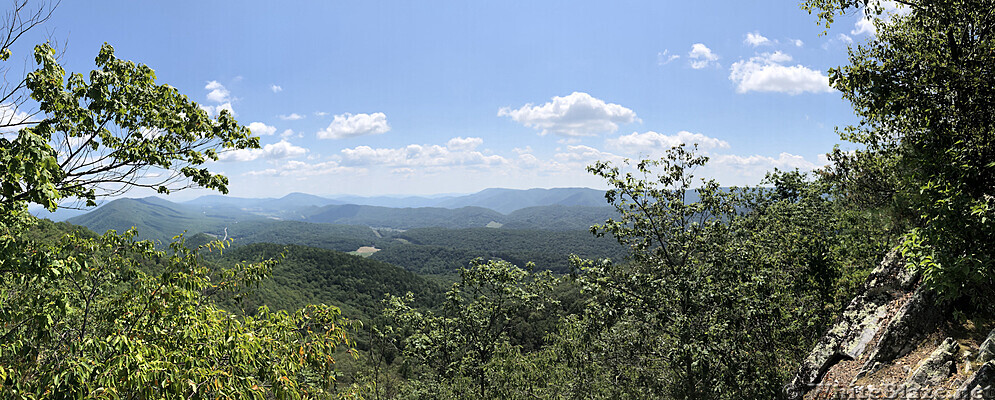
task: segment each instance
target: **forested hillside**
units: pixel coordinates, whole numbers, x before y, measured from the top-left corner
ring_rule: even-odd
[[[236,210],[227,210],[223,213],[202,211],[191,209],[154,197],[139,199],[120,199],[112,201],[92,212],[71,218],[66,222],[87,227],[96,232],[111,230],[122,232],[134,227],[138,233],[138,237],[163,243],[168,243],[172,237],[185,232],[194,233],[212,231],[238,222],[263,218]]]
[[[369,323],[380,313],[382,300],[389,294],[399,296],[412,292],[419,300],[417,307],[433,308],[441,304],[443,291],[439,286],[411,272],[405,271],[393,265],[340,252],[304,246],[258,243],[235,248],[212,261],[223,265],[241,262],[260,262],[271,259],[279,260],[272,270],[270,278],[261,282],[258,289],[231,305],[253,313],[260,306],[264,305],[275,310],[298,310],[310,304],[327,304],[340,307],[345,315]]]
[[[569,256],[573,255],[593,259],[612,259],[618,261],[624,260],[628,253],[625,247],[620,245],[613,238],[595,238],[588,230],[572,231],[552,231],[497,229],[486,228],[464,229],[420,228],[394,234],[390,237],[403,241],[388,243],[383,250],[373,254],[372,258],[403,267],[411,271],[426,274],[437,274],[454,273],[467,266],[476,258],[504,260],[523,268],[529,262],[534,262],[537,269],[563,274],[570,272]]]
[[[185,231],[192,233],[205,232],[214,233],[221,232],[224,228],[235,229],[238,223],[251,222],[256,226],[264,221],[297,221],[326,224],[367,226],[374,228],[405,229],[435,227],[458,229],[488,227],[514,229],[562,230],[584,230],[617,214],[612,208],[604,206],[596,207],[585,206],[551,205],[521,208],[506,215],[493,210],[476,207],[466,207],[453,209],[434,207],[412,208],[396,208],[348,204],[344,205],[336,204],[321,207],[311,204],[311,200],[322,203],[319,197],[305,197],[299,201],[291,199],[235,199],[229,202],[211,198],[185,203],[176,203],[154,197],[139,199],[118,199],[85,214],[71,218],[69,222],[88,227],[99,233],[111,229],[123,231],[135,226],[140,237],[165,242],[172,237]]]

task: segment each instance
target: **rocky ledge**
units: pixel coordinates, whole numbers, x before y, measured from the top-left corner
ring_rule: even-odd
[[[891,252],[869,276],[859,293],[851,302],[838,320],[819,341],[784,389],[784,398],[792,400],[813,399],[894,398],[995,399],[995,330],[991,331],[981,344],[977,345],[977,332],[950,328],[950,307],[940,304],[930,292],[919,286],[919,277],[909,272],[897,252]]]

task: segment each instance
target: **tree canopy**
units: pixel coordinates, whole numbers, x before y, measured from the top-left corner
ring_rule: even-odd
[[[995,269],[992,256],[995,251],[995,92],[995,2],[985,0],[897,1],[898,9],[890,12],[878,1],[809,0],[804,7],[818,12],[820,20],[830,25],[834,16],[861,8],[875,19],[876,34],[864,43],[850,49],[850,64],[830,71],[830,81],[854,107],[861,120],[859,125],[843,128],[841,138],[862,146],[851,152],[835,150],[831,174],[848,187],[848,193],[866,208],[888,209],[904,227],[903,253],[917,270],[923,272],[925,283],[950,298],[968,296],[978,299],[991,295],[995,282]]]
[[[134,231],[99,235],[39,223],[26,212],[28,202],[53,210],[63,201],[83,200],[91,204],[99,196],[117,194],[134,187],[152,188],[162,193],[194,185],[227,192],[227,178],[202,167],[209,160],[217,160],[219,151],[258,147],[258,139],[224,110],[215,119],[173,87],[156,83],[152,68],[116,58],[112,46],[104,44],[95,60],[97,68],[87,75],[65,73],[49,44],[36,45],[34,55],[38,68],[26,77],[22,86],[39,105],[38,120],[9,123],[19,130],[0,134],[0,397],[15,399],[70,398],[155,398],[212,399],[221,398],[292,399],[337,397],[335,357],[352,344],[346,333],[350,323],[335,306],[307,306],[295,312],[272,311],[262,306],[250,316],[226,312],[212,300],[221,292],[238,297],[269,274],[273,260],[210,268],[203,263],[201,251],[223,251],[230,242],[213,242],[190,251],[180,239],[167,251],[156,250],[152,243],[134,241]],[[19,7],[7,22],[11,32],[35,26],[19,22]],[[9,55],[9,39],[2,51],[4,61]]]

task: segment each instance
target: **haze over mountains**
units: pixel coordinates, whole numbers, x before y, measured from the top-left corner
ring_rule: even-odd
[[[280,198],[253,199],[211,195],[180,203],[155,197],[113,200],[90,212],[67,219],[71,223],[85,226],[97,232],[103,232],[110,229],[121,231],[135,226],[142,238],[164,240],[185,231],[189,233],[207,232],[216,233],[240,223],[290,221],[323,224],[352,225],[400,230],[430,227],[458,229],[467,228],[492,228],[558,230],[583,230],[614,215],[614,210],[605,203],[603,191],[585,188],[522,189],[488,189],[471,195],[435,197],[349,197],[333,199],[301,193],[292,193]]]
[[[272,210],[313,206],[342,205],[348,204],[397,208],[439,207],[453,209],[465,207],[479,207],[486,208],[506,214],[525,207],[556,205],[581,206],[606,206],[604,195],[604,191],[586,188],[529,189],[525,190],[497,188],[489,188],[473,194],[457,196],[408,196],[404,197],[390,196],[363,197],[359,196],[340,196],[328,198],[302,193],[292,193],[280,198],[265,198],[261,199],[241,198],[217,195],[206,195],[182,204],[205,206],[236,206],[242,208],[265,210]]]
[[[345,198],[331,199],[296,192],[280,198],[252,199],[211,195],[180,203],[156,197],[115,199],[88,213],[70,218],[66,221],[100,233],[110,230],[121,232],[135,227],[139,239],[151,239],[163,246],[181,233],[194,245],[221,238],[233,239],[236,246],[264,243],[279,245],[298,245],[357,254],[363,249],[374,249],[362,255],[422,274],[451,274],[478,258],[507,260],[523,267],[527,261],[536,261],[542,268],[564,273],[569,271],[568,258],[572,254],[593,258],[622,259],[626,250],[611,238],[597,238],[589,232],[589,227],[616,216],[616,211],[605,203],[604,192],[585,188],[523,190],[489,189],[468,196]]]

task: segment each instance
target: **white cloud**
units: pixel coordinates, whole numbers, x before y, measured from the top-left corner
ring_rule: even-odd
[[[226,102],[215,106],[205,105],[199,105],[209,116],[214,117],[218,116],[222,110],[226,110],[234,116],[238,116],[234,111],[230,102]]]
[[[361,113],[353,115],[349,113],[339,115],[335,115],[333,121],[329,124],[327,128],[317,133],[317,137],[323,139],[338,139],[369,135],[382,134],[388,132],[391,128],[388,124],[385,114],[381,112],[370,114]]]
[[[852,35],[870,34],[875,36],[876,32],[875,21],[880,20],[885,23],[890,22],[893,17],[908,14],[912,10],[891,0],[875,0],[862,9],[862,18],[856,22],[854,28],[851,32]],[[879,15],[873,10],[880,8],[882,14]]]
[[[314,114],[315,116],[319,117],[323,117],[328,115],[328,112],[319,111],[315,111]]]
[[[208,100],[218,103],[227,103],[230,99],[230,93],[223,85],[216,81],[209,81],[205,87],[209,92],[206,96]]]
[[[508,107],[501,108],[498,112],[498,116],[507,116],[527,127],[539,129],[541,135],[554,134],[568,137],[593,136],[598,134],[616,132],[619,123],[630,123],[638,120],[635,112],[618,104],[608,103],[582,92],[574,92],[569,95],[561,97],[553,97],[550,102],[536,106],[530,103],[518,109],[512,109]]]
[[[717,65],[716,61],[719,59],[719,56],[713,53],[708,47],[701,43],[694,43],[688,57],[691,59],[690,62],[691,67],[695,69],[702,69],[714,64]]]
[[[792,61],[793,59],[791,56],[780,51],[776,51],[773,53],[765,53],[761,56],[770,62],[777,63],[783,63]]]
[[[205,89],[209,91],[206,97],[208,100],[219,104],[213,105],[198,105],[211,117],[215,117],[219,115],[222,110],[228,110],[233,116],[237,116],[232,107],[230,92],[220,83],[212,80],[205,85]]]
[[[828,77],[817,71],[800,65],[786,66],[780,63],[791,61],[791,57],[780,52],[765,54],[745,60],[738,61],[731,66],[729,79],[737,84],[737,92],[744,93],[753,91],[758,92],[777,92],[795,95],[807,92],[816,93],[825,93],[833,90],[829,85]]]
[[[607,140],[608,146],[628,154],[641,154],[658,153],[669,149],[680,144],[688,144],[697,143],[700,149],[729,148],[729,144],[725,141],[707,136],[699,133],[693,133],[685,131],[681,131],[674,135],[666,135],[652,131],[642,133],[634,133],[616,138]]]
[[[251,161],[262,158],[265,159],[279,159],[299,157],[305,154],[308,150],[301,147],[295,146],[285,140],[279,142],[274,144],[270,144],[258,149],[242,149],[226,152],[219,155],[219,160],[226,162],[240,162]]]
[[[789,41],[797,47],[802,47],[804,46],[804,42],[802,40],[798,39],[793,39]]]
[[[582,145],[568,145],[566,150],[555,154],[554,157],[557,161],[568,163],[578,163],[587,164],[596,161],[606,161],[619,162],[625,158],[611,153],[605,152],[593,147]]]
[[[291,113],[293,114],[285,115],[281,115],[277,116],[282,120],[288,120],[290,121],[303,119],[306,117],[305,116],[295,113]]]
[[[460,151],[468,151],[473,150],[479,146],[483,143],[483,139],[478,137],[472,137],[466,138],[460,137],[456,137],[448,140],[446,147],[451,150]]]
[[[745,40],[744,38],[744,43],[752,46],[757,47],[763,45],[771,45],[772,43],[769,39],[763,36],[758,32],[753,32],[751,33],[747,33]]]
[[[745,157],[736,155],[716,155],[710,157],[710,163],[720,168],[731,168],[739,170],[761,170],[765,172],[776,168],[784,170],[791,170],[795,169],[806,170],[810,170],[820,167],[798,155],[783,152],[776,158],[759,155],[754,155]]]
[[[281,86],[273,84],[273,85],[270,86],[271,91],[275,93],[278,93],[283,91],[283,89]]]
[[[345,173],[352,174],[365,171],[365,170],[341,166],[334,161],[329,161],[312,164],[295,160],[291,160],[278,167],[248,172],[244,175],[254,176],[294,177],[298,178],[314,176]]]
[[[496,155],[486,155],[473,149],[483,142],[478,138],[452,138],[446,146],[413,144],[398,148],[372,148],[368,146],[360,146],[341,150],[341,164],[351,166],[377,166],[423,168],[428,167],[477,166],[489,166],[504,165],[509,162],[506,158]]]
[[[252,122],[247,126],[253,135],[264,136],[273,135],[276,131],[276,127],[270,126],[265,124],[261,122]]]
[[[799,155],[783,152],[776,156],[754,155],[747,156],[727,154],[709,155],[709,161],[700,171],[699,176],[711,179],[715,179],[724,186],[758,185],[767,173],[776,169],[810,171],[825,165],[821,158],[816,162],[812,162]]]
[[[857,21],[854,28],[851,32],[851,34],[856,35],[866,34],[868,33],[872,34],[876,33],[876,29],[874,26],[871,16],[865,14],[863,18]]]
[[[840,33],[837,37],[837,39],[849,45],[853,43],[853,38],[845,34]]]
[[[540,166],[542,162],[538,158],[531,154],[527,153],[519,154],[518,160],[519,166],[530,168],[534,168]]]
[[[668,49],[658,53],[657,58],[658,65],[664,65],[668,64],[673,61],[680,58],[680,55],[674,54],[670,54]]]
[[[296,133],[291,129],[286,129],[280,134],[281,138],[288,138],[294,135]]]
[[[7,104],[0,104],[0,127],[0,134],[20,131],[19,130],[24,127],[17,124],[26,123],[31,116],[27,113],[22,111],[14,104],[9,103]]]
[[[524,154],[528,154],[533,152],[533,150],[530,145],[529,147],[528,145],[523,148],[517,148],[519,147],[513,148],[514,152],[521,155]]]

